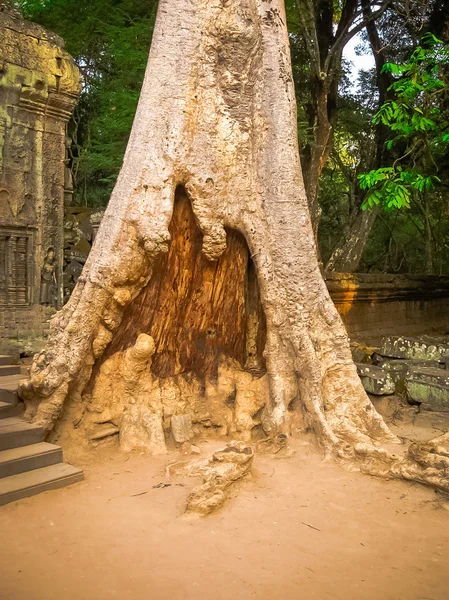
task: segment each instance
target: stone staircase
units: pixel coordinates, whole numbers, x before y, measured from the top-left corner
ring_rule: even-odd
[[[62,450],[59,446],[43,441],[45,433],[41,427],[26,422],[21,416],[23,408],[18,400],[17,393],[18,382],[25,377],[19,365],[14,365],[11,356],[0,355],[0,505],[37,494],[44,491],[60,488],[82,480],[83,472],[79,469],[63,462]]]

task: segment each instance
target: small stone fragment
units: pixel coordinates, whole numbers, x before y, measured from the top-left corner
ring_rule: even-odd
[[[192,420],[190,414],[185,414],[183,415],[173,415],[171,418],[171,430],[174,438],[177,443],[182,443],[187,442],[192,439],[194,435],[192,427]]]
[[[98,430],[91,435],[90,438],[93,441],[98,441],[117,434],[119,433],[119,428],[114,425],[110,424],[105,426],[100,426]]]

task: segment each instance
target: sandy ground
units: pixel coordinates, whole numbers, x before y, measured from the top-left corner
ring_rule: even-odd
[[[396,481],[381,481],[356,473],[346,472],[335,464],[322,462],[310,447],[297,445],[295,457],[281,460],[256,457],[253,479],[245,481],[221,511],[204,519],[186,520],[182,515],[186,494],[195,481],[171,479],[171,487],[153,488],[165,480],[164,465],[179,459],[179,454],[153,458],[123,455],[112,449],[98,450],[94,461],[84,458],[85,482],[14,503],[0,509],[0,600],[226,600],[255,599],[268,600],[449,600],[449,505],[431,490]],[[202,444],[205,452],[215,444]]]

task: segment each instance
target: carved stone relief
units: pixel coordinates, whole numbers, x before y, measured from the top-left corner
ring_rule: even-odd
[[[19,229],[11,230],[0,228],[0,305],[22,306],[30,304],[31,294],[30,278],[32,271],[32,256],[33,238],[32,233]]]
[[[39,25],[24,20],[11,2],[0,1],[0,333],[0,342],[11,337],[16,340],[23,336],[40,335],[48,330],[48,317],[53,307],[59,308],[62,302],[62,274],[64,250],[64,200],[72,187],[66,161],[71,149],[65,145],[67,122],[76,104],[81,90],[80,73],[72,58],[64,49],[62,40]]]
[[[55,271],[55,253],[54,248],[50,247],[47,252],[41,272],[41,286],[40,303],[49,306],[56,306],[57,295],[56,293],[57,283]]]

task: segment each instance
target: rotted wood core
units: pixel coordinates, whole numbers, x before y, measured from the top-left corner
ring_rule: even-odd
[[[263,355],[266,335],[265,317],[260,303],[256,272],[250,256],[246,241],[240,233],[232,230],[227,231],[227,248],[218,261],[212,262],[207,260],[202,253],[202,234],[196,222],[190,201],[183,186],[177,188],[173,215],[169,230],[172,239],[168,253],[161,255],[155,263],[152,278],[136,299],[127,307],[121,324],[113,340],[103,357],[103,361],[116,352],[120,352],[134,344],[139,334],[144,333],[151,335],[155,341],[156,349],[151,368],[156,377],[167,377],[183,373],[192,373],[201,377],[216,374],[219,362],[226,358],[236,359],[245,369],[265,371]]]

